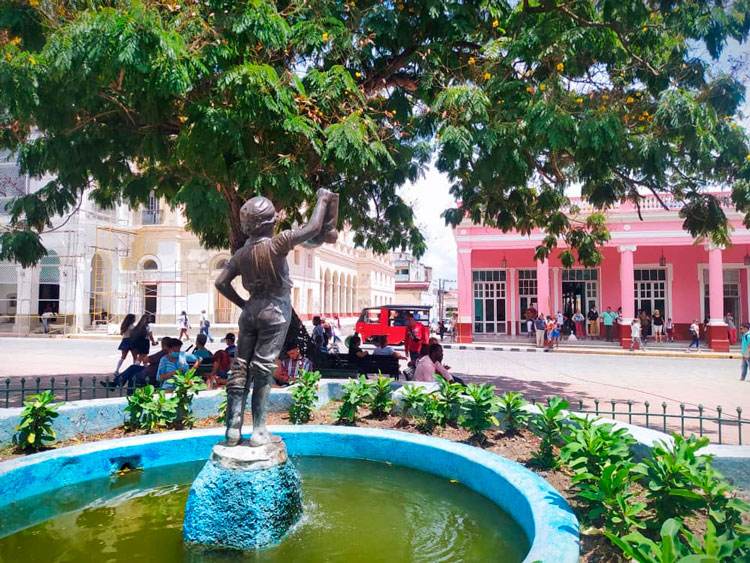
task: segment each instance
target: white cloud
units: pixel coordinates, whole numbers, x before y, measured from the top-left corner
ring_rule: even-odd
[[[454,199],[449,192],[449,180],[434,168],[430,168],[424,177],[415,182],[402,188],[401,193],[405,200],[411,204],[414,210],[416,223],[420,228],[427,241],[427,251],[422,261],[425,265],[433,267],[433,278],[456,280],[457,271],[456,267],[457,253],[456,244],[451,228],[446,226],[441,214],[444,210],[457,205]]]

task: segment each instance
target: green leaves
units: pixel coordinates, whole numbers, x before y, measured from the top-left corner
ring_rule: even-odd
[[[24,402],[24,410],[21,415],[21,420],[15,429],[17,433],[13,437],[13,443],[23,450],[38,451],[46,446],[45,442],[53,442],[56,438],[56,434],[52,426],[52,421],[59,416],[58,408],[60,404],[53,404],[55,397],[52,390],[29,396]]]
[[[309,422],[317,401],[318,396],[317,393],[319,388],[318,384],[321,378],[321,374],[317,371],[313,372],[300,371],[291,393],[293,403],[289,409],[289,413],[290,421],[294,424],[303,424]]]
[[[461,414],[459,417],[459,424],[464,428],[470,432],[473,437],[483,439],[484,437],[483,432],[494,425],[498,427],[499,423],[495,415],[498,409],[498,401],[495,395],[495,389],[493,385],[485,384],[480,385],[469,383],[466,387],[460,403]]]
[[[498,411],[502,416],[502,422],[506,429],[506,434],[511,435],[516,434],[519,430],[527,426],[530,415],[525,408],[527,402],[521,393],[513,392],[506,392],[499,397],[498,406]]]
[[[373,382],[369,384],[371,389],[370,394],[369,404],[373,416],[378,417],[383,417],[389,415],[394,405],[391,386],[392,379],[378,375],[378,378]]]
[[[201,391],[206,389],[206,385],[201,377],[197,375],[195,369],[191,369],[183,374],[178,370],[168,382],[172,384],[174,395],[177,400],[174,420],[173,422],[176,428],[192,428],[195,422],[195,418],[192,413],[192,403],[193,397]]]
[[[141,429],[151,432],[166,426],[174,420],[177,414],[179,399],[175,396],[167,398],[163,389],[156,391],[153,385],[148,385],[136,389],[132,395],[127,397],[127,405],[124,410],[130,414],[126,426],[132,429]]]

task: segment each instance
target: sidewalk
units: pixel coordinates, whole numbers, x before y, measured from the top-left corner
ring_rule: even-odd
[[[685,352],[686,345],[682,347],[678,347],[671,343],[666,348],[659,344],[652,344],[642,351],[629,351],[614,345],[603,343],[593,343],[586,345],[585,341],[574,344],[561,344],[559,348],[554,349],[546,348],[538,348],[529,342],[517,341],[484,342],[464,343],[443,341],[442,345],[444,349],[463,350],[477,350],[507,352],[533,352],[576,354],[589,354],[621,356],[677,357],[681,358],[690,357],[728,359],[741,359],[741,353],[739,349],[728,352],[715,352],[709,349],[702,349],[698,352]]]

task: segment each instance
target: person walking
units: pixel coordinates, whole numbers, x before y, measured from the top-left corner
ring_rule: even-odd
[[[135,363],[136,354],[131,344],[131,333],[134,326],[136,318],[134,314],[129,313],[125,317],[122,322],[120,327],[120,331],[122,338],[118,348],[121,352],[121,356],[117,363],[116,369],[114,373],[115,378],[119,375],[120,367],[127,357],[128,353],[132,354]]]
[[[446,330],[445,323],[443,319],[440,319],[438,323],[438,330],[441,342],[443,341],[445,332]]]
[[[737,343],[737,333],[736,326],[733,315],[729,311],[725,317],[725,321],[727,325],[728,329],[728,338],[730,346]]]
[[[538,314],[535,306],[536,304],[532,302],[529,306],[525,311],[524,315],[526,320],[527,333],[530,338],[535,332],[535,322],[537,318]]]
[[[741,372],[740,381],[746,381],[748,366],[750,351],[750,324],[744,323],[741,328],[741,343],[742,351]]]
[[[661,315],[659,309],[655,309],[652,319],[654,338],[656,343],[664,343],[664,319]]]
[[[651,320],[647,313],[643,309],[640,313],[641,335],[642,340],[645,344],[650,334],[651,330]]]
[[[617,316],[617,314],[612,311],[611,307],[607,307],[607,310],[602,314],[603,322],[605,330],[605,337],[607,342],[614,342],[614,326]]]
[[[599,339],[599,314],[595,305],[591,305],[590,311],[588,312],[589,334],[590,339]]]
[[[645,344],[642,340],[641,335],[641,327],[639,318],[634,318],[631,323],[631,340],[630,351],[633,351],[636,344],[639,346],[639,350],[643,350],[645,348]]]
[[[700,345],[700,327],[699,323],[697,319],[693,319],[689,329],[692,338],[691,342],[685,352],[690,352],[693,346],[695,346],[697,351],[699,351]]]
[[[188,331],[191,327],[186,311],[182,311],[180,316],[178,320],[178,325],[180,329],[178,340],[182,341],[183,334],[188,342],[191,340]]]
[[[211,337],[209,329],[211,324],[207,314],[206,315],[206,310],[202,310],[199,323],[199,334],[205,334],[208,340],[212,343],[214,342],[214,339]]]
[[[575,328],[575,334],[578,339],[582,339],[585,338],[585,331],[584,324],[585,318],[582,314],[580,310],[576,310],[576,311],[572,318]]]
[[[544,347],[546,324],[544,314],[540,313],[537,319],[535,319],[535,330],[536,348],[542,348]]]

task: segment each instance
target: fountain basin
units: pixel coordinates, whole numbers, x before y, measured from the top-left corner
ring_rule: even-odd
[[[578,522],[566,501],[553,487],[534,473],[515,463],[475,447],[421,435],[385,430],[322,426],[277,426],[271,430],[284,438],[290,456],[317,456],[376,461],[418,470],[457,481],[490,500],[511,515],[527,537],[530,548],[523,562],[537,561],[577,562],[579,550]],[[71,485],[108,476],[124,467],[149,469],[207,459],[214,444],[221,440],[223,428],[183,432],[172,432],[100,442],[44,452],[0,464],[0,507]]]

